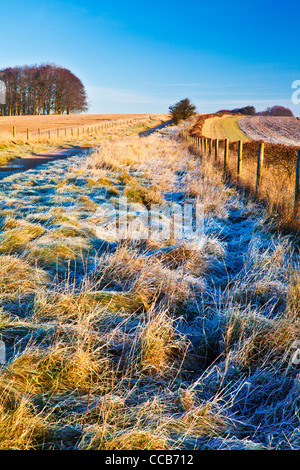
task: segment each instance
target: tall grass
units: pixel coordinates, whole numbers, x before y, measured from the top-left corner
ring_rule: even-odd
[[[97,152],[85,158],[77,157],[49,164],[39,170],[9,177],[0,184],[1,209],[0,258],[0,333],[6,345],[7,361],[0,374],[0,449],[96,449],[101,450],[255,448],[300,448],[297,414],[299,390],[296,365],[289,362],[294,343],[299,334],[299,295],[298,256],[293,251],[288,238],[275,236],[262,227],[265,220],[263,210],[251,202],[244,201],[233,187],[227,185],[211,159],[189,152],[189,146],[162,132],[145,138],[131,136],[106,140]],[[129,238],[119,241],[107,230],[108,223],[104,216],[106,202],[135,189],[131,210],[138,196],[146,205],[170,198],[185,202],[203,202],[205,229],[197,243],[179,239],[159,240],[154,235],[140,242]]]

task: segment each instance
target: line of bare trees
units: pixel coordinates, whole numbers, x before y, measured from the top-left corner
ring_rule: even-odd
[[[10,116],[13,115],[21,115],[62,114],[76,112],[84,112],[88,110],[87,95],[84,86],[79,78],[74,75],[71,71],[65,68],[51,64],[7,68],[0,70],[0,79],[4,82],[6,89],[6,95],[5,104],[0,104],[0,115]]]

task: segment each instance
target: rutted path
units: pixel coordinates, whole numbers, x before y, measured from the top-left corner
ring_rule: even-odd
[[[252,139],[239,127],[238,122],[240,116],[225,115],[221,117],[218,116],[211,118],[206,119],[202,130],[202,134],[206,137],[214,139],[228,139],[234,141],[240,140],[247,141]]]
[[[0,166],[0,180],[8,176],[35,168],[41,165],[57,160],[68,158],[76,155],[80,155],[84,153],[89,153],[96,150],[92,147],[69,146],[68,148],[62,147],[30,156],[17,159],[12,162],[8,162],[6,165]]]

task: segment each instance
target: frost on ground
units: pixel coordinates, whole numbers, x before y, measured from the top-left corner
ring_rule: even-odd
[[[0,449],[7,449],[203,449],[300,449],[300,435],[298,411],[300,384],[298,365],[290,361],[294,343],[299,337],[300,281],[297,258],[287,237],[273,235],[268,232],[263,213],[255,204],[245,201],[230,187],[225,185],[215,168],[191,153],[186,145],[176,140],[175,127],[144,138],[131,137],[105,142],[96,154],[52,162],[38,169],[7,178],[0,183],[1,214],[0,253],[0,332],[6,347],[7,363],[0,376]],[[132,221],[137,219],[141,204],[147,208],[164,203],[190,204],[201,203],[204,209],[203,226],[197,242],[180,237],[163,240],[151,233],[146,240],[119,239],[113,229],[111,209],[122,196],[126,196]]]
[[[246,133],[252,140],[263,140],[266,142],[297,146],[300,145],[300,121],[293,117],[278,117],[274,116],[270,117],[266,116],[252,116],[250,117],[244,117],[238,120],[238,124],[242,131]]]

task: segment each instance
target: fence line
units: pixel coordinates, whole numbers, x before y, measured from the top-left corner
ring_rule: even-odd
[[[296,168],[295,185],[294,204],[294,213],[295,215],[298,211],[298,208],[300,200],[300,192],[299,188],[300,180],[300,150],[298,150],[297,157]]]
[[[219,140],[201,137],[195,137],[191,136],[185,131],[180,131],[180,137],[190,144],[200,149],[205,156],[212,157],[212,150],[214,147],[214,158],[215,164],[219,164]],[[260,142],[256,162],[255,197],[259,197],[260,190],[262,186],[264,163],[264,149],[265,145],[264,142]],[[297,153],[297,159],[295,167],[295,186],[294,193],[293,214],[295,217],[300,209],[300,148]],[[237,180],[239,181],[242,174],[243,162],[243,140],[238,140],[237,163],[236,168]],[[225,138],[223,167],[224,175],[228,177],[229,149],[229,140]],[[208,147],[210,151],[206,151]]]
[[[74,136],[74,132],[77,128],[77,132],[78,138],[80,135],[80,129],[82,129],[82,134],[93,135],[101,132],[102,131],[110,130],[116,128],[120,128],[124,126],[131,126],[151,119],[152,115],[147,115],[143,117],[130,118],[126,119],[122,119],[114,121],[105,121],[100,124],[90,127],[80,126],[57,128],[56,130],[56,134],[58,138],[61,136],[61,132],[64,131],[64,135],[66,138],[69,130],[72,137]],[[55,132],[55,128],[41,130],[39,127],[36,131],[30,131],[28,127],[25,132],[26,140],[29,141],[31,137],[35,137],[37,134],[40,138],[43,135],[48,135],[48,138],[51,138],[51,131]],[[17,136],[17,134],[22,134],[24,137],[24,132],[17,132],[16,126],[13,126],[12,131],[12,136],[14,140]]]

